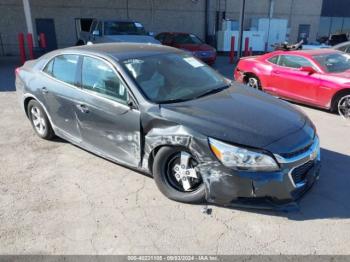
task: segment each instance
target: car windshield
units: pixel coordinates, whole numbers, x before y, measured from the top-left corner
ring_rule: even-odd
[[[327,53],[329,54],[316,55],[312,57],[322,66],[322,67],[326,72],[333,73],[342,72],[346,71],[350,69],[350,55],[343,53],[345,54],[339,53]]]
[[[188,54],[168,53],[166,54],[155,55],[139,58],[127,59],[122,62],[127,72],[131,75],[138,85],[144,95],[151,101],[155,103],[172,103],[190,100],[213,93],[218,92],[228,87],[230,82],[207,65]]]
[[[196,36],[192,34],[178,34],[174,36],[174,42],[178,44],[202,44],[203,42]]]
[[[146,35],[145,29],[144,29],[143,25],[137,22],[129,22],[111,21],[107,21],[105,22],[104,23],[104,34],[107,35]]]

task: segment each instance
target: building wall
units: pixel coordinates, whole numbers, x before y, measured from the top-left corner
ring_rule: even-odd
[[[133,19],[142,22],[148,31],[152,31],[156,33],[163,31],[175,31],[192,32],[204,38],[205,28],[205,0],[86,0],[62,0],[58,1],[38,0],[30,0],[34,31],[36,18],[54,18],[58,48],[69,46],[76,44],[75,18]],[[297,38],[299,24],[311,24],[310,40],[315,40],[318,28],[319,19],[323,0],[275,0],[275,9],[273,17],[290,19],[290,41],[294,42]],[[8,0],[0,2],[0,30],[6,54],[18,54],[17,36],[20,31],[26,33],[26,27],[22,0]],[[214,34],[215,19],[217,10],[226,11],[226,18],[239,19],[241,0],[210,0],[210,15],[208,32]],[[251,18],[268,17],[270,0],[246,0],[246,12],[245,27],[249,29]]]
[[[311,42],[316,40],[317,33],[319,26],[319,22],[323,0],[275,0],[273,15],[273,18],[280,18],[288,20],[290,31],[288,40],[291,42],[296,42],[298,38],[298,32],[299,24],[310,24],[310,32],[309,41]],[[252,18],[269,17],[270,4],[270,0],[246,0],[245,17],[244,28],[249,30]],[[239,20],[241,0],[227,0],[227,9],[226,18],[231,19]]]
[[[331,34],[342,33],[350,34],[350,15],[349,0],[324,0],[322,8],[318,36],[321,37],[326,37]]]
[[[205,5],[205,0],[199,0],[195,1],[187,0],[102,0],[97,1],[93,0],[62,0],[58,1],[36,0],[30,0],[34,31],[35,29],[35,18],[54,18],[58,48],[74,45],[76,43],[75,18],[93,18],[116,19],[130,19],[137,20],[143,23],[147,30],[157,33],[163,31],[176,31],[191,32],[203,37],[204,33]],[[0,32],[2,36],[4,45],[5,53],[10,54],[18,54],[18,49],[17,36],[19,32],[26,32],[26,26],[23,8],[21,0],[10,0],[0,3]]]
[[[2,1],[0,4],[0,37],[1,37],[5,54],[18,54],[18,45],[17,36],[19,32],[26,32],[26,25],[22,2],[21,0],[9,0],[7,1]]]

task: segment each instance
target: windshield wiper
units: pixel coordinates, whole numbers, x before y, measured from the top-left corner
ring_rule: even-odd
[[[193,99],[192,97],[190,98],[185,98],[187,99],[183,98],[177,99],[172,99],[158,102],[159,104],[163,104],[176,103],[188,101]]]
[[[201,94],[195,97],[194,99],[196,99],[206,96],[220,92],[225,89],[229,88],[231,86],[231,82],[230,84],[228,84],[224,86],[217,88],[209,90],[208,91]]]
[[[209,90],[197,96],[193,97],[183,98],[173,99],[157,102],[160,104],[176,103],[183,102],[200,98],[208,95],[213,94],[220,92],[225,89],[229,88],[231,86],[232,82],[230,82],[230,83],[221,87]]]

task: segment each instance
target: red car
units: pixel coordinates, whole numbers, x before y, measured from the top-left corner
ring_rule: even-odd
[[[330,110],[334,112],[338,112],[345,117],[350,117],[350,55],[339,51],[328,49],[319,49],[315,50],[283,51],[277,51],[258,56],[242,58],[239,62],[234,73],[235,80],[244,83],[253,88],[259,89],[266,92],[284,99],[289,100]]]
[[[166,45],[185,50],[191,52],[194,56],[211,65],[215,63],[216,57],[216,52],[215,48],[211,47],[211,46],[204,43],[200,38],[193,34],[186,33],[172,32],[162,32],[154,37],[164,45]]]

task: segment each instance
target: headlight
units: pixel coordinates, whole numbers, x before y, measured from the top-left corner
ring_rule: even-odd
[[[227,144],[217,140],[209,138],[209,144],[212,151],[215,155],[224,165],[228,167],[233,168],[240,170],[259,171],[275,171],[279,169],[279,167],[275,160],[270,156],[265,154],[248,150],[244,148],[239,147]]]

